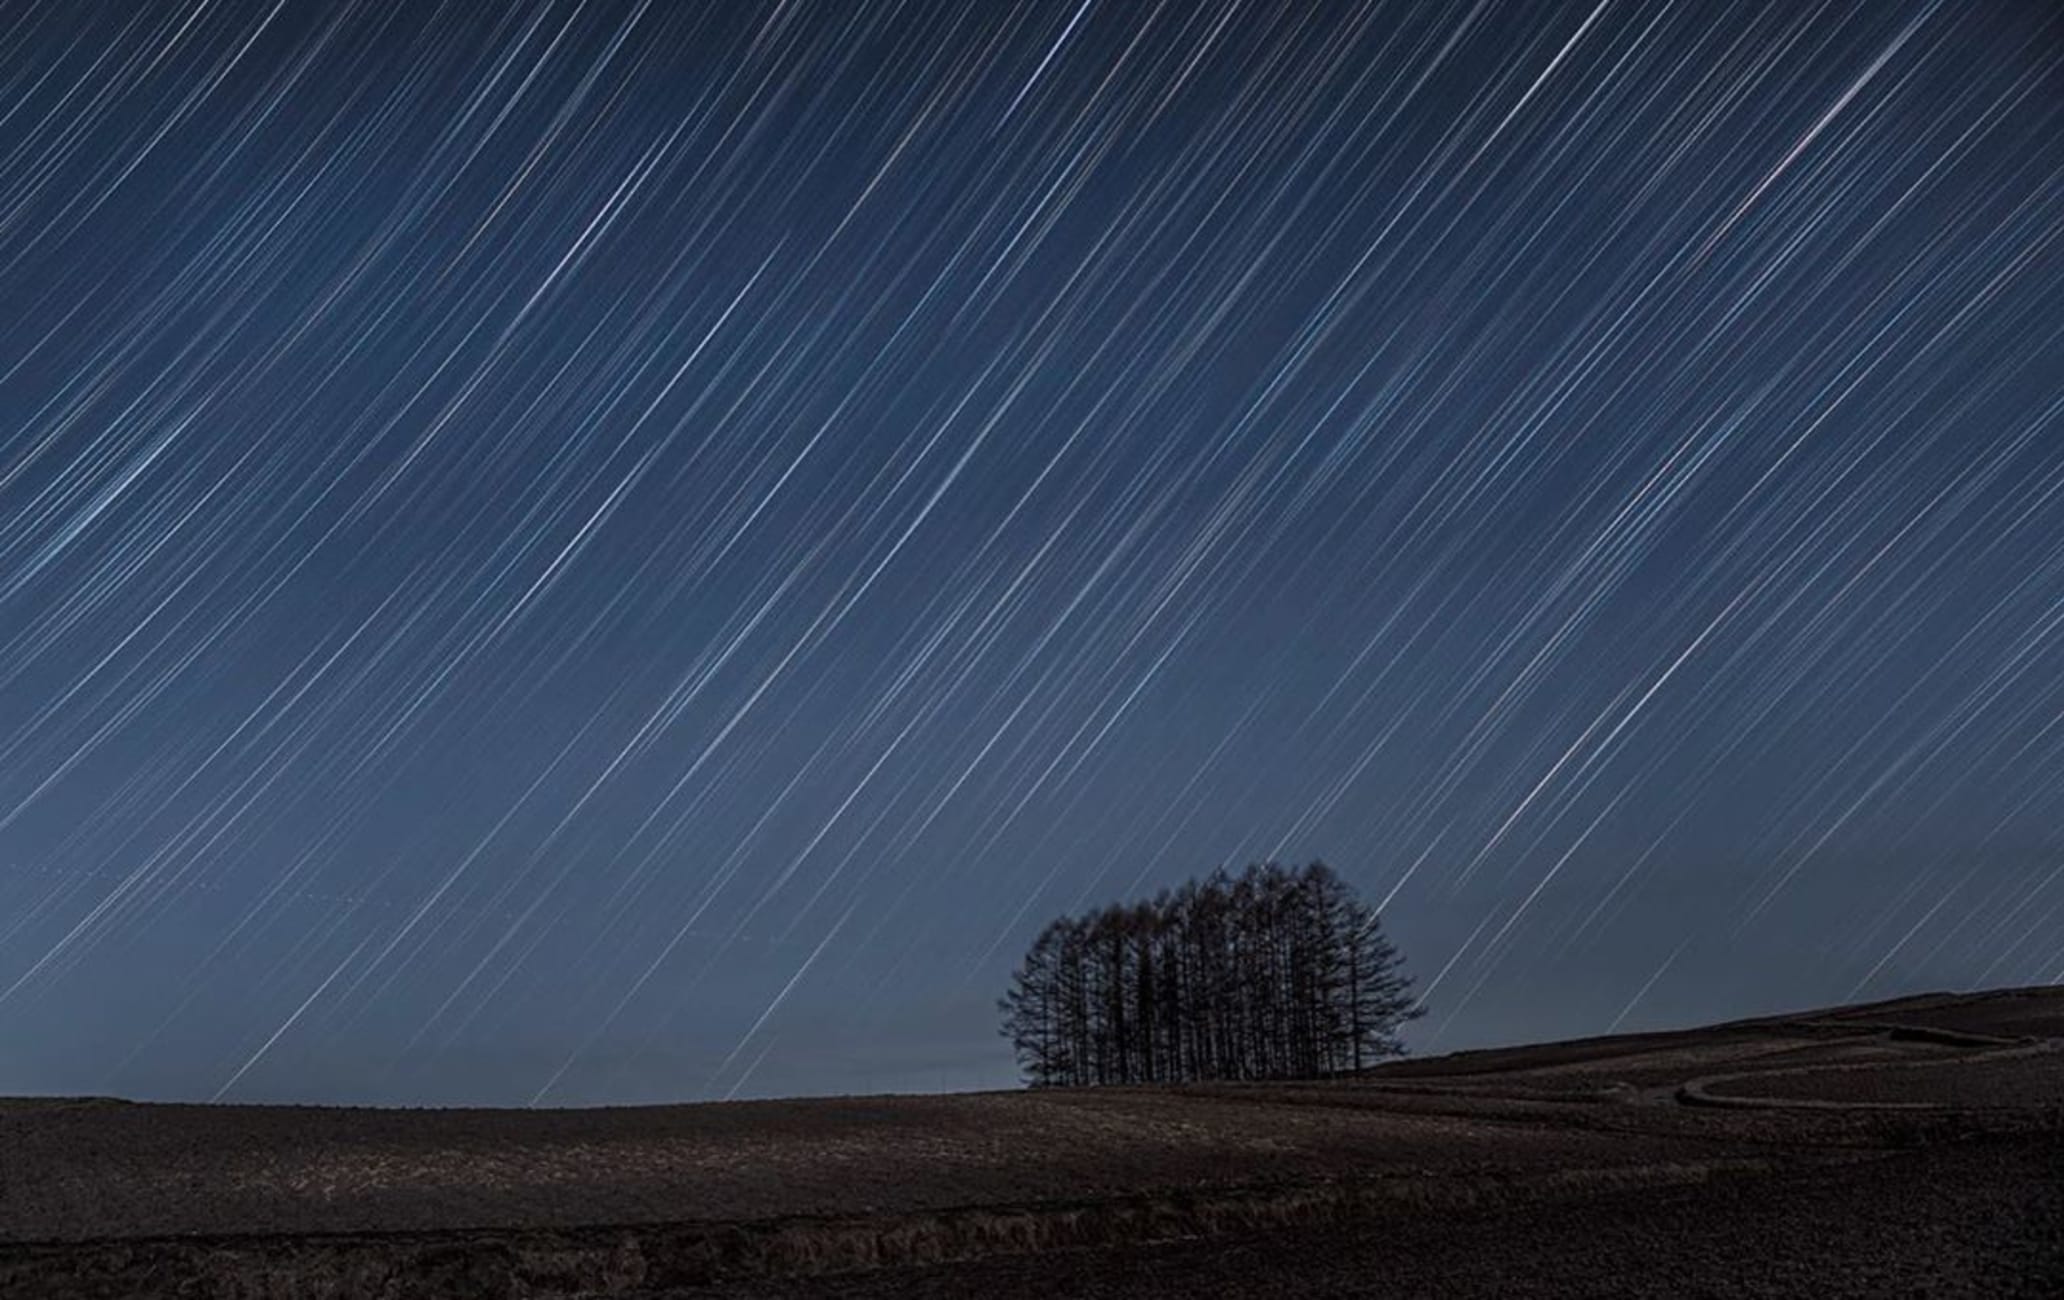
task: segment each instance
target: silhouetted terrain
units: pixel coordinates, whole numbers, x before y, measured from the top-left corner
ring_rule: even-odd
[[[1928,997],[1708,1027],[1398,1061],[1351,1079],[531,1112],[146,1105],[91,1099],[0,1102],[0,1296],[980,1296],[1688,1294],[2061,1294],[2064,1278],[2064,989]]]

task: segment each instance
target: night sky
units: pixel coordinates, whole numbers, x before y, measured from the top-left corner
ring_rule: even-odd
[[[2016,2],[1296,4],[1267,0],[457,3],[9,0],[0,30],[0,1090],[231,1100],[542,1104],[1006,1086],[1016,1075],[993,1005],[1028,938],[1050,918],[1256,859],[1328,860],[1382,911],[1428,998],[1415,1051],[1675,1024],[1935,988],[2064,980],[2064,6]]]

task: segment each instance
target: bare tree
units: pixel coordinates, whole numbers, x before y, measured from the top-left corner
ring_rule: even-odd
[[[1208,1079],[1310,1078],[1366,1066],[1405,1051],[1398,1030],[1419,1013],[1400,954],[1383,933],[1379,919],[1331,868],[1317,862],[1296,870],[1265,862],[1234,876],[1222,870],[1140,904],[1109,906],[1079,918],[1058,918],[1038,934],[998,1006],[1027,1080],[1035,1086],[1172,1082]]]

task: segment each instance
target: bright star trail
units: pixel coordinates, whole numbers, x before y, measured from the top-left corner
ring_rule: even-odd
[[[1005,1085],[1016,1076],[992,1006],[1025,942],[1050,917],[1256,859],[1328,860],[1383,912],[1428,1001],[1417,1050],[1696,1021],[1940,987],[2064,981],[2064,7],[2027,2],[1290,4],[1243,1],[454,4],[273,0],[19,3],[0,9],[0,1092],[296,1100],[542,1104]]]

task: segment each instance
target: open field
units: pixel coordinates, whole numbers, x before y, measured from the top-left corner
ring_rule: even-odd
[[[1406,1060],[1339,1082],[759,1102],[579,1111],[420,1111],[146,1105],[90,1098],[0,1101],[0,1296],[351,1296],[1324,1295],[2064,1293],[2064,989],[1914,999],[1689,1030]]]

